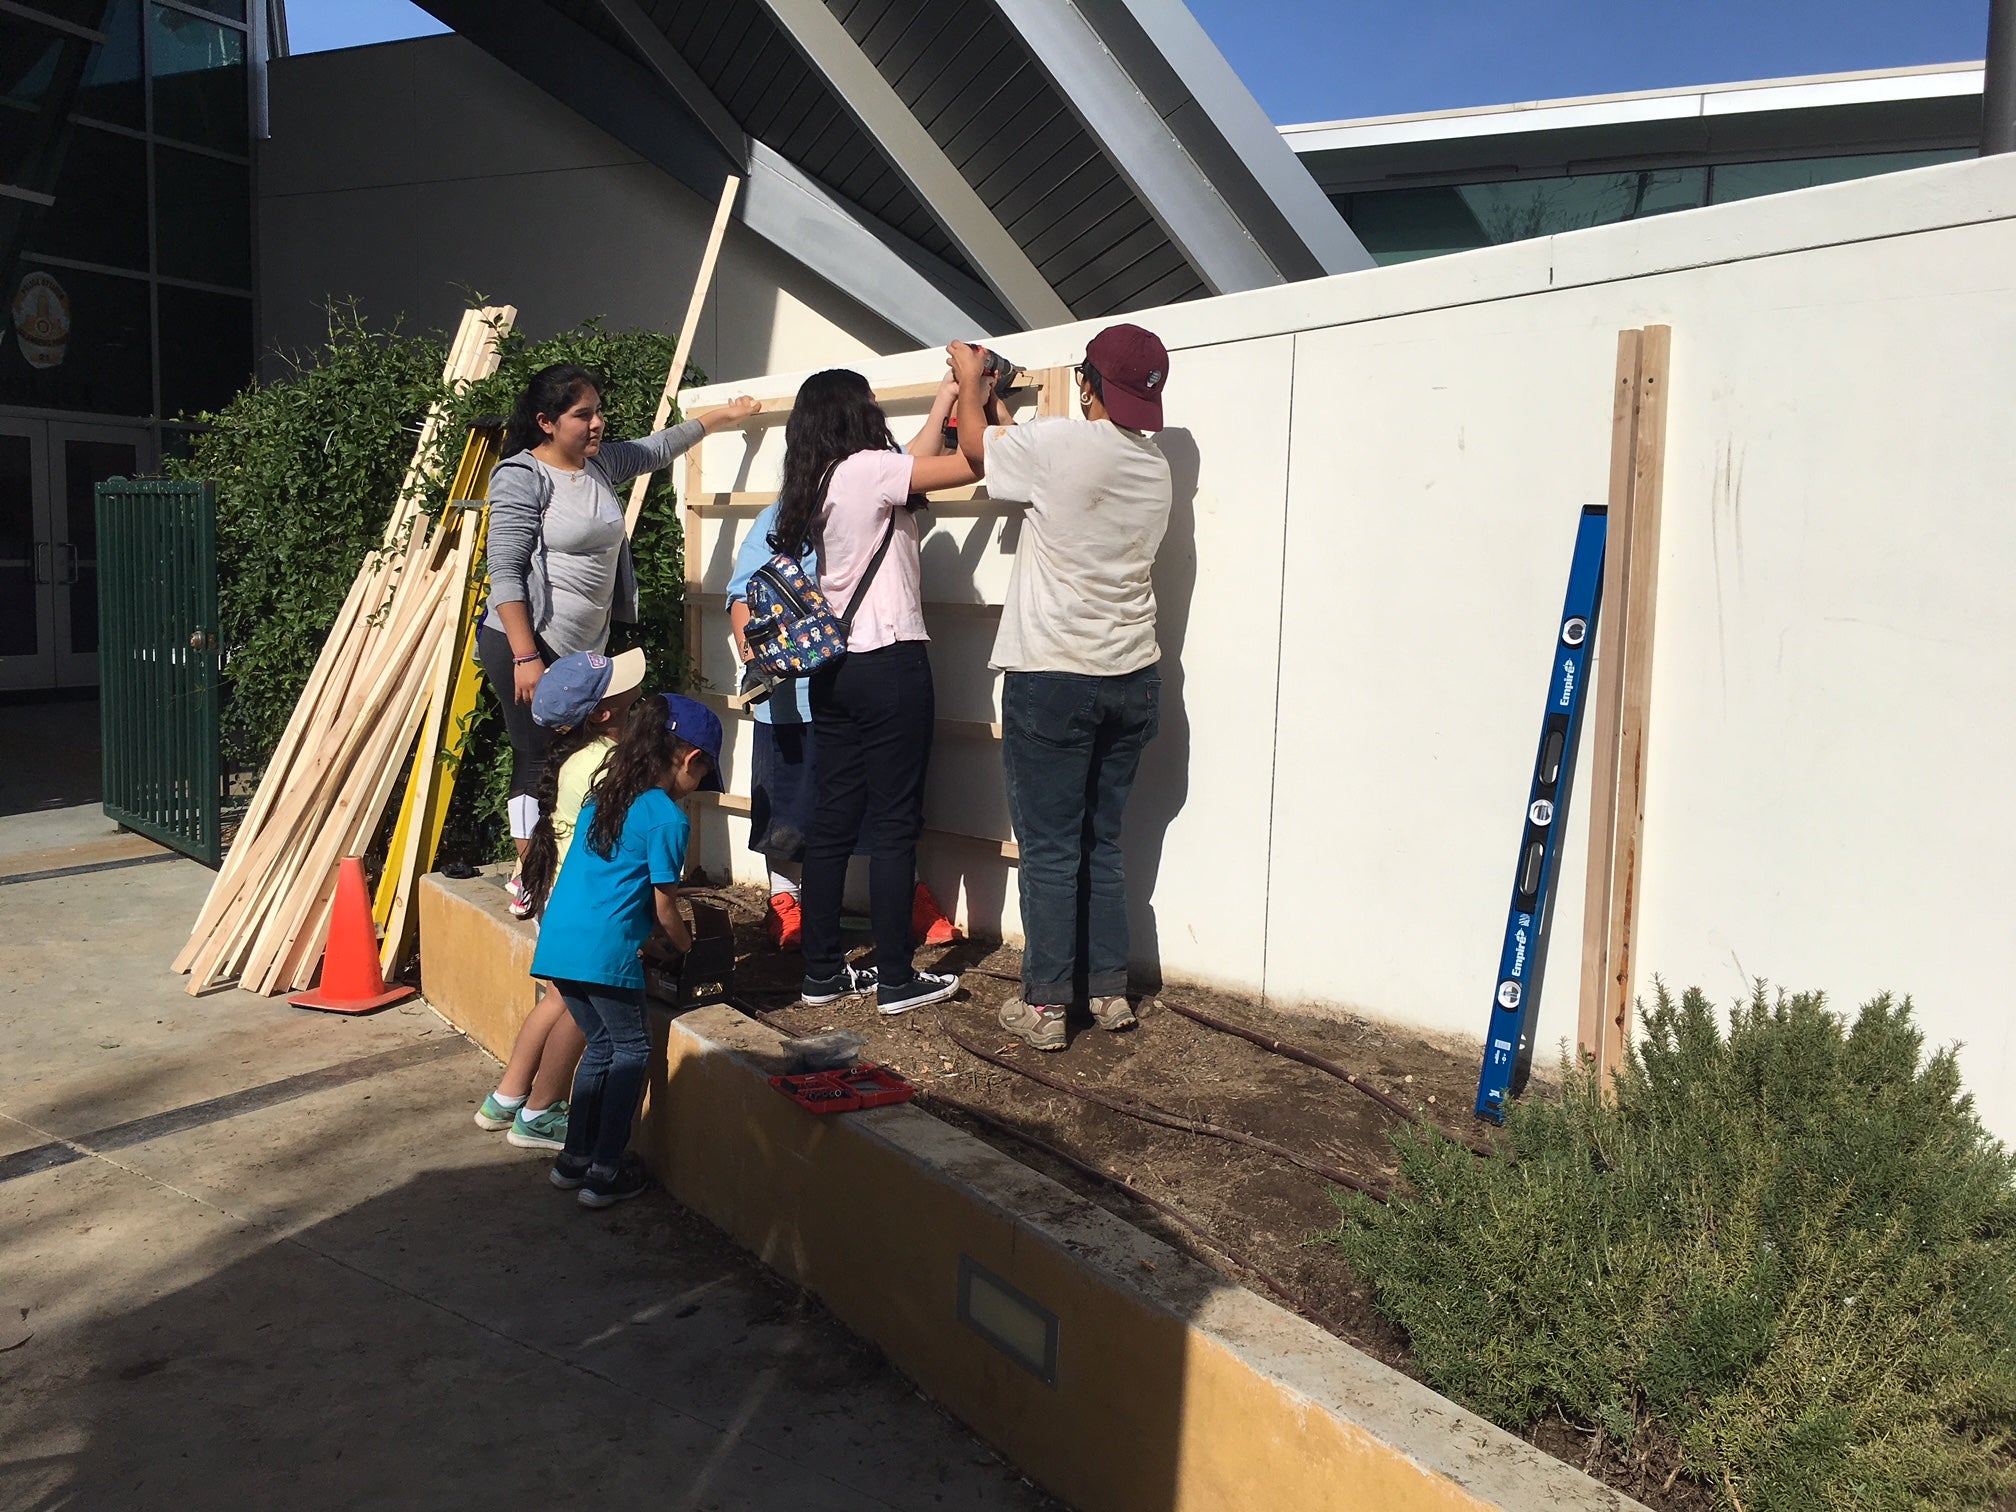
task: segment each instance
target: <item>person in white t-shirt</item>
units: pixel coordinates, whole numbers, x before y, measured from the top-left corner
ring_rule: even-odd
[[[1159,430],[1170,358],[1161,340],[1138,326],[1121,323],[1095,335],[1077,372],[1082,418],[1051,417],[1019,425],[986,426],[962,388],[959,431],[963,453],[985,477],[990,498],[1027,504],[990,667],[1002,672],[1003,756],[1011,821],[1020,847],[1019,892],[1025,941],[1021,999],[1001,1009],[1000,1024],[1040,1051],[1066,1048],[1066,1010],[1082,989],[1097,1025],[1115,1033],[1136,1025],[1128,999],[1129,939],[1120,837],[1124,812],[1144,748],[1158,731],[1160,679],[1152,569],[1170,518],[1173,489],[1168,461],[1147,433]],[[965,346],[948,348],[956,364]]]

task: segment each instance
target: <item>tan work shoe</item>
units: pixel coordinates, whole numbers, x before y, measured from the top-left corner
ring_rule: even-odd
[[[1138,1021],[1125,995],[1105,997],[1095,997],[1090,1000],[1090,1011],[1095,1021],[1100,1028],[1109,1032],[1122,1032],[1136,1027]]]
[[[1018,999],[1003,1005],[997,1014],[1000,1026],[1039,1051],[1063,1051],[1068,1044],[1063,1006],[1039,1007]]]

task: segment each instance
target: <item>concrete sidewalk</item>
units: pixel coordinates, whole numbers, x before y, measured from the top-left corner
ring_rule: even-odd
[[[11,1509],[580,1505],[607,1496],[670,1509],[1032,1509],[1052,1506],[803,1296],[661,1195],[594,1215],[546,1184],[544,1160],[477,1131],[469,1119],[497,1068],[422,1005],[346,1020],[227,990],[191,1000],[168,970],[211,875],[181,859],[10,884],[8,858],[114,839],[97,809],[64,809],[0,819],[0,1505]]]

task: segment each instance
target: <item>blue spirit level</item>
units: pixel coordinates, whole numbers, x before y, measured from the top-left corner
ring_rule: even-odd
[[[1600,610],[1608,508],[1594,505],[1583,510],[1577,534],[1526,815],[1475,1109],[1477,1116],[1502,1124],[1508,1100],[1524,1091],[1528,1079],[1548,941],[1553,888],[1568,813],[1587,679],[1587,665]]]

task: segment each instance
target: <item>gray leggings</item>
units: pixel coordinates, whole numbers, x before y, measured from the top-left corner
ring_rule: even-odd
[[[520,704],[515,697],[513,654],[507,635],[486,624],[478,626],[476,645],[478,663],[497,696],[513,753],[512,773],[509,791],[511,796],[536,796],[550,733],[533,719],[530,704]],[[543,661],[549,665],[555,659],[543,642],[536,643]]]

